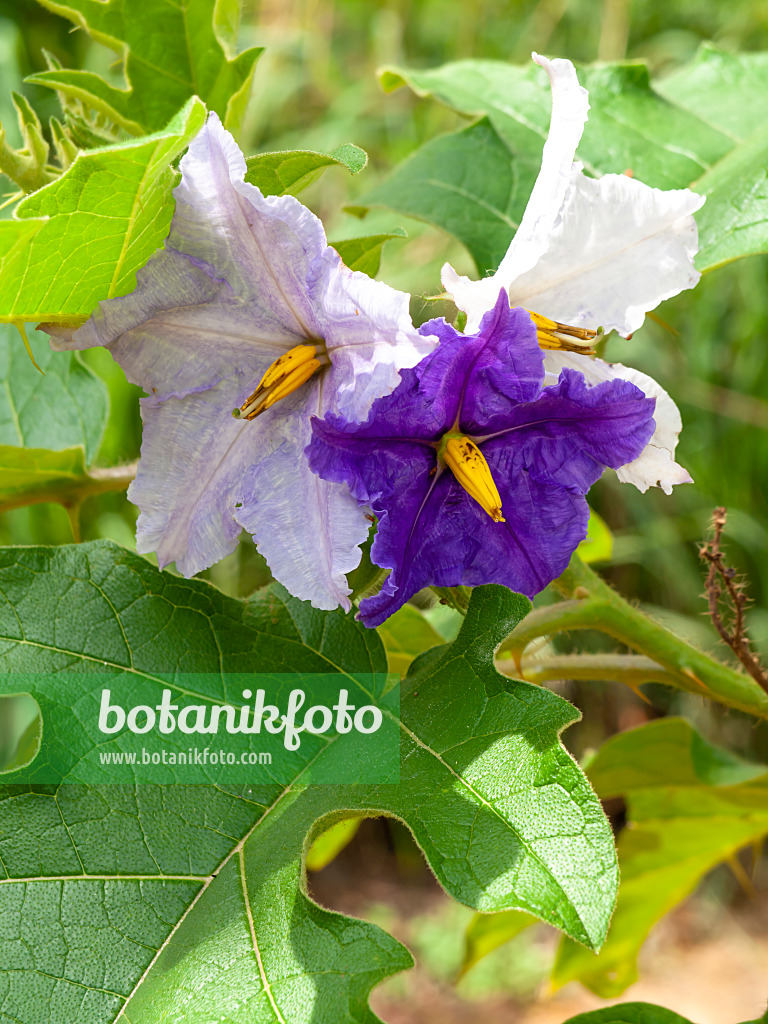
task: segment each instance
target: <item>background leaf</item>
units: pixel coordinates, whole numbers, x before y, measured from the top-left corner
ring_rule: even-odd
[[[759,100],[768,93],[768,59],[764,53],[732,56],[708,46],[690,64],[657,87],[642,64],[626,63],[579,67],[579,80],[590,92],[590,113],[577,154],[590,175],[628,172],[649,185],[665,189],[693,186],[709,198],[697,220],[700,233],[699,270],[706,270],[738,257],[768,251],[768,188],[765,177],[766,141],[766,105]],[[358,200],[357,211],[379,204],[428,221],[452,233],[467,246],[481,276],[497,267],[519,222],[539,166],[551,108],[548,77],[532,65],[518,67],[498,61],[463,60],[430,70],[387,68],[381,76],[387,90],[406,84],[420,96],[429,96],[467,116],[483,118],[469,128],[428,142],[379,185]]]
[[[579,1014],[567,1020],[564,1024],[693,1024],[689,1020],[672,1011],[659,1006],[641,1002],[631,1002]]]
[[[405,237],[405,232],[399,229],[388,233],[349,239],[331,243],[349,269],[366,273],[369,277],[374,278],[379,271],[383,247],[388,240]]]
[[[652,926],[692,892],[705,873],[718,864],[733,858],[738,850],[768,834],[768,768],[751,764],[705,742],[683,719],[665,718],[609,738],[588,767],[588,775],[603,799],[622,794],[627,799],[629,824],[619,836],[618,845],[622,882],[617,907],[605,945],[599,955],[583,955],[581,948],[566,940],[562,943],[551,979],[557,987],[576,978],[603,998],[616,997],[637,979],[636,957]]]
[[[574,708],[547,690],[500,676],[492,666],[493,650],[530,605],[500,586],[477,588],[461,634],[409,677],[401,697],[401,783],[392,786],[302,786],[302,773],[287,788],[131,787],[18,787],[9,775],[0,803],[0,911],[18,927],[2,948],[5,1013],[25,1024],[70,1020],[87,1012],[89,1024],[110,1021],[121,1006],[130,1024],[148,1024],[184,1005],[189,1023],[225,1017],[234,1023],[274,1020],[370,1021],[366,994],[379,979],[410,964],[408,953],[377,928],[321,909],[305,895],[302,861],[306,844],[350,812],[393,814],[408,823],[442,885],[458,899],[489,911],[521,906],[596,946],[607,928],[616,888],[613,842],[598,802],[557,736],[575,716]],[[386,681],[385,656],[377,635],[339,612],[317,612],[274,586],[247,603],[229,599],[202,582],[181,580],[106,542],[68,548],[4,550],[0,555],[0,668],[7,672],[121,672],[142,687],[169,685],[155,673],[204,672],[215,697],[224,672],[334,671],[374,673]],[[319,757],[354,756],[343,744],[328,744]],[[35,695],[45,718],[49,687]]]
[[[255,46],[234,57],[234,47],[239,21],[239,0],[186,0],[181,4],[166,0],[154,0],[149,5],[128,0],[38,0],[45,7],[85,29],[94,39],[123,54],[127,90],[116,89],[92,72],[65,69],[40,72],[26,79],[31,83],[47,86],[69,96],[81,99],[136,135],[160,130],[193,95],[201,98],[208,108],[216,111],[230,130],[238,133],[250,90],[255,62],[263,51]]]
[[[247,157],[245,180],[259,188],[263,195],[297,195],[320,177],[330,167],[343,166],[352,174],[358,173],[367,163],[367,155],[359,147],[349,144],[340,148],[330,155],[304,150],[269,152]]]

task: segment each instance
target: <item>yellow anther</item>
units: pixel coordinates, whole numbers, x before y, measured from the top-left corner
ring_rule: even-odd
[[[532,311],[528,310],[530,316],[537,329],[537,339],[541,348],[548,349],[557,349],[576,352],[593,356],[595,345],[601,340],[603,333],[602,327],[596,331],[582,328],[578,328],[552,320]]]
[[[505,522],[502,512],[500,495],[493,479],[489,465],[477,445],[468,436],[457,434],[449,434],[444,437],[437,453],[453,473],[456,479],[465,490],[484,510],[496,522]]]
[[[294,347],[282,355],[270,365],[257,387],[239,408],[233,410],[233,417],[238,418],[254,419],[277,402],[295,391],[323,366],[328,365],[330,361],[324,351],[317,353],[320,345],[302,344]]]

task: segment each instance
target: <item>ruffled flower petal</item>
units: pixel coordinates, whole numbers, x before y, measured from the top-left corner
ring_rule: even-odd
[[[576,169],[559,219],[549,238],[549,243],[532,269],[516,277],[502,276],[501,267],[495,278],[508,288],[511,305],[523,305],[554,320],[581,328],[615,330],[626,337],[642,325],[646,312],[655,308],[661,301],[695,286],[700,276],[692,264],[698,245],[697,229],[692,214],[701,207],[705,198],[686,189],[662,191],[625,175],[609,174],[595,181]]]
[[[467,331],[476,330],[484,313],[494,304],[500,288],[508,288],[510,283],[533,268],[548,249],[550,237],[559,218],[566,194],[570,188],[574,157],[587,119],[589,107],[587,90],[579,85],[575,69],[570,61],[563,59],[550,60],[534,53],[533,61],[545,69],[550,79],[552,94],[552,110],[549,133],[544,145],[541,168],[519,227],[496,273],[488,278],[477,281],[458,275],[447,262],[442,269],[442,283],[460,309],[467,313]],[[516,300],[510,304],[528,306],[525,301]],[[537,312],[549,315],[546,311],[536,308]]]
[[[634,484],[643,493],[651,486],[658,486],[669,495],[674,485],[693,482],[688,470],[676,463],[674,456],[682,423],[678,408],[668,394],[653,378],[639,371],[620,364],[611,364],[599,359],[562,352],[548,352],[545,356],[545,368],[549,379],[556,379],[565,366],[582,373],[588,384],[596,385],[606,381],[623,380],[633,384],[656,402],[654,412],[655,430],[638,457],[616,469],[620,481]]]

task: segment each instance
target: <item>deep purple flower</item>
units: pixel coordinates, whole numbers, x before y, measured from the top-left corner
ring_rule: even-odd
[[[392,570],[380,593],[361,602],[360,617],[367,626],[377,626],[422,587],[499,583],[532,597],[565,569],[573,551],[586,534],[588,508],[584,495],[607,467],[617,468],[634,459],[654,432],[654,402],[631,383],[615,379],[588,388],[581,373],[564,368],[556,385],[544,387],[543,356],[530,315],[522,308],[510,308],[504,291],[483,318],[477,336],[462,335],[442,319],[423,325],[423,332],[439,336],[440,346],[413,369],[401,371],[402,382],[391,395],[375,400],[366,423],[355,423],[334,415],[312,421],[313,439],[307,450],[311,468],[325,479],[346,482],[353,496],[376,512],[378,528],[371,555],[375,564]],[[484,507],[463,487],[446,459],[446,436],[464,435],[478,446],[500,497],[501,513],[491,500]]]

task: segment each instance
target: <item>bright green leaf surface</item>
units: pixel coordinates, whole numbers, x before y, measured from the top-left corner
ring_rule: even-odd
[[[692,1022],[672,1011],[659,1006],[641,1002],[632,1002],[584,1013],[568,1019],[564,1024],[692,1024]]]
[[[599,795],[604,798],[621,794],[627,799],[629,825],[620,835],[618,844],[622,881],[617,908],[605,946],[598,956],[586,955],[573,942],[563,941],[553,973],[553,982],[558,986],[576,978],[605,999],[619,995],[637,979],[636,956],[653,924],[691,893],[706,872],[768,833],[768,768],[748,764],[705,742],[685,721],[667,718],[610,738],[587,769]]]
[[[406,233],[402,229],[388,233],[349,239],[331,243],[341,256],[344,263],[352,270],[364,272],[370,277],[374,278],[379,271],[383,247],[391,239],[405,237]]]
[[[0,379],[3,383],[0,393],[0,446],[24,446],[59,450],[80,445],[84,449],[86,463],[90,463],[96,455],[101,439],[108,410],[108,398],[105,386],[82,361],[78,353],[55,353],[50,350],[48,336],[40,332],[28,331],[35,359],[43,373],[34,367],[22,345],[18,332],[12,326],[0,326]],[[0,478],[0,488],[5,482]]]
[[[733,53],[719,49],[711,43],[704,43],[692,61],[668,76],[654,82],[654,89],[673,104],[690,112],[732,139],[742,141],[765,121],[768,101],[768,53]]]
[[[40,0],[44,7],[86,29],[93,38],[124,55],[128,90],[115,89],[94,73],[72,70],[53,70],[31,75],[28,81],[52,88],[85,101],[134,133],[159,130],[195,94],[220,115],[229,129],[238,133],[247,101],[255,64],[263,49],[254,47],[234,57],[234,47],[239,19],[239,0],[181,0],[154,0],[150,5],[129,0]]]
[[[203,125],[205,110],[197,99],[185,107],[165,130],[141,140],[81,154],[61,178],[22,201],[16,211],[17,221],[3,222],[0,232],[0,271],[4,285],[0,320],[66,321],[89,316],[98,301],[129,292],[135,287],[137,271],[161,244],[168,231],[173,211],[171,193],[175,174],[169,166]]]
[[[578,556],[585,562],[589,564],[596,562],[609,560],[612,556],[613,546],[613,536],[605,520],[590,508],[590,512],[586,537],[579,545],[577,551]]]
[[[596,947],[606,931],[616,889],[615,855],[609,827],[587,782],[557,738],[577,714],[571,706],[547,690],[500,676],[493,668],[493,651],[530,605],[502,587],[477,588],[458,639],[419,662],[400,694],[401,773],[399,785],[305,787],[300,773],[290,786],[234,789],[183,786],[4,788],[0,805],[0,921],[7,922],[0,971],[3,1013],[18,1024],[97,1024],[113,1020],[122,1006],[126,1024],[151,1024],[184,1016],[185,1024],[225,1020],[230,1023],[374,1021],[366,995],[380,979],[410,964],[408,953],[378,928],[321,909],[306,896],[302,864],[304,845],[350,812],[394,814],[409,825],[440,882],[459,900],[487,912],[522,907]],[[206,672],[214,682],[224,672],[366,672],[386,680],[386,662],[379,638],[345,614],[317,612],[275,586],[247,603],[227,598],[206,584],[161,573],[144,560],[106,542],[57,549],[7,549],[0,557],[0,671],[121,671],[139,687],[163,688],[156,672]],[[330,743],[317,757],[350,757],[349,745]]]
[[[330,167],[343,166],[352,174],[358,173],[368,160],[364,151],[353,145],[346,145],[330,155],[302,150],[262,153],[246,158],[246,181],[258,187],[264,195],[297,195],[321,176]]]
[[[696,183],[697,190],[707,195],[707,201],[697,216],[701,243],[695,264],[702,272],[745,256],[768,252],[768,125],[762,125],[750,136]]]

